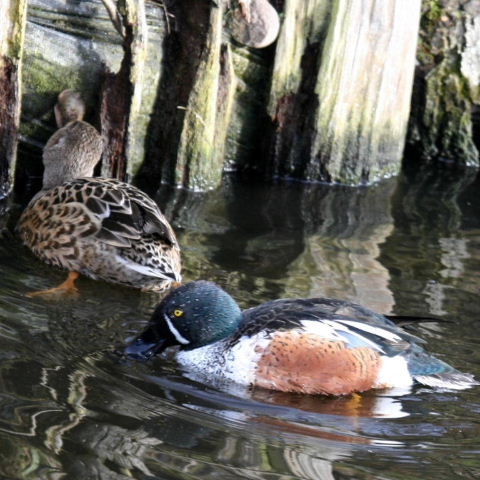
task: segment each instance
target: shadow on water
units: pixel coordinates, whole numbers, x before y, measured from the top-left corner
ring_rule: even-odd
[[[1,217],[0,256],[0,477],[26,479],[188,479],[210,478],[400,479],[474,478],[480,471],[478,456],[480,431],[478,389],[452,393],[418,388],[408,392],[375,392],[340,398],[294,395],[262,390],[247,391],[233,386],[218,389],[193,381],[166,356],[144,364],[123,361],[113,351],[142,328],[158,300],[158,296],[81,278],[79,297],[56,299],[27,299],[24,292],[53,286],[63,279],[64,273],[42,264],[20,245],[11,230],[18,212],[14,209],[13,218]],[[382,312],[436,314],[457,319],[457,323],[419,326],[416,333],[428,340],[428,349],[462,369],[480,376],[478,329],[480,269],[479,181],[473,174],[457,175],[447,171],[414,175],[359,189],[294,183],[248,186],[228,180],[223,188],[203,195],[168,189],[161,190],[157,199],[177,230],[183,250],[186,279],[206,278],[221,283],[245,308],[276,297],[324,295],[353,300]]]

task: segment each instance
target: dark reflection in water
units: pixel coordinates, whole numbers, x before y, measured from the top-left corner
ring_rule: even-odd
[[[27,299],[23,293],[60,283],[64,273],[41,264],[19,245],[11,230],[20,209],[13,208],[10,217],[0,216],[0,424],[0,477],[26,479],[197,479],[201,478],[302,479],[402,479],[476,478],[480,473],[480,406],[478,388],[461,392],[439,392],[420,388],[407,392],[374,392],[335,399],[230,387],[220,390],[193,381],[166,357],[144,364],[125,362],[116,356],[113,350],[143,327],[159,297],[82,278],[80,296],[57,299]],[[456,319],[457,323],[419,325],[414,331],[429,341],[428,349],[457,366],[480,377],[480,343],[478,335],[480,268],[480,181],[471,173],[445,172],[420,172],[362,189],[295,184],[248,186],[228,181],[222,189],[202,195],[165,188],[157,198],[180,235],[187,279],[207,278],[221,283],[246,307],[277,297],[322,295],[354,300],[382,312],[434,314]]]

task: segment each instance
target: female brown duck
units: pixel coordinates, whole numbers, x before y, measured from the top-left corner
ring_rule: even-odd
[[[42,190],[32,199],[20,218],[17,228],[24,243],[40,258],[47,263],[67,269],[70,273],[66,281],[56,288],[42,292],[35,292],[30,295],[75,289],[74,282],[80,274],[93,278],[149,290],[161,291],[169,288],[172,282],[180,282],[180,251],[174,232],[154,201],[137,188],[117,180],[102,178],[92,178],[94,168],[100,159],[103,145],[101,137],[94,127],[82,120],[85,108],[79,94],[71,90],[64,90],[59,96],[55,111],[56,120],[59,128],[48,141],[43,152],[44,173]]]

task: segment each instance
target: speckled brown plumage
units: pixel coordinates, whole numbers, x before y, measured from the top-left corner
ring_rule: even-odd
[[[154,201],[138,189],[130,185],[116,180],[103,178],[92,178],[94,168],[100,159],[104,143],[96,129],[82,119],[86,107],[77,91],[66,90],[60,93],[55,110],[55,115],[59,129],[54,133],[45,146],[43,154],[44,172],[42,189],[31,201],[20,218],[17,228],[22,240],[39,258],[50,264],[83,274],[89,277],[149,290],[165,290],[175,281],[180,281],[180,254],[178,244],[172,229]]]
[[[40,192],[30,203],[20,218],[18,230],[23,241],[37,256],[46,262],[94,278],[150,290],[162,290],[167,288],[171,282],[180,280],[180,250],[173,231],[156,204],[145,194],[133,186],[112,179],[96,178],[82,178],[61,185],[49,190]]]

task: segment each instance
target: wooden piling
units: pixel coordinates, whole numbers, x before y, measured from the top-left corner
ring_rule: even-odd
[[[120,69],[117,73],[107,72],[103,83],[100,116],[102,132],[105,143],[104,153],[102,157],[102,175],[125,180],[134,176],[137,172],[143,160],[137,157],[139,146],[144,140],[145,131],[140,120],[142,99],[142,91],[144,87],[144,72],[147,44],[147,27],[144,0],[118,0],[116,6],[113,2],[104,0],[118,33],[123,36],[123,45],[124,55]]]
[[[275,125],[273,144],[272,170],[274,175],[355,185],[369,183],[398,173],[400,169],[409,114],[420,13],[420,0],[398,0],[346,2],[335,0],[330,3],[313,0],[303,2],[285,1],[285,18],[278,44],[269,110]],[[297,48],[290,45],[300,34],[299,27],[310,41],[300,40]],[[297,66],[297,74],[286,66],[290,62]]]
[[[26,20],[27,0],[3,0],[0,4],[0,198],[7,196],[13,187],[13,173],[15,168],[21,104],[21,62]]]

